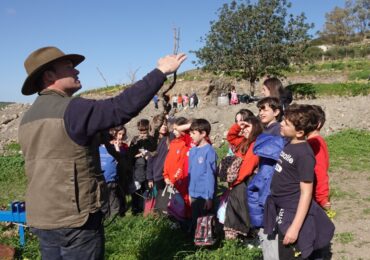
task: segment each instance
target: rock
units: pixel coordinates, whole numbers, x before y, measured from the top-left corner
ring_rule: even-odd
[[[326,136],[347,128],[362,129],[370,130],[370,124],[368,120],[370,113],[370,95],[366,96],[360,96],[343,98],[341,97],[328,97],[309,100],[298,100],[293,102],[301,104],[313,104],[322,106],[326,114],[326,122],[322,130],[322,134]],[[200,104],[198,108],[182,110],[175,115],[190,118],[204,118],[212,123],[212,128],[211,133],[214,145],[218,147],[224,142],[229,128],[234,122],[235,115],[240,109],[245,108],[250,109],[253,113],[258,114],[256,103],[242,104],[231,106],[217,107],[213,101],[208,102],[204,101],[205,87],[199,91]],[[0,110],[0,121],[3,122],[0,126],[0,154],[2,152],[4,145],[17,140],[18,128],[21,118],[30,105],[28,104],[11,104]],[[126,125],[129,137],[132,137],[137,134],[136,123],[139,119],[144,118],[150,119],[155,115],[161,113],[161,110],[154,110],[152,101],[139,115]],[[195,88],[199,82],[184,82],[181,84],[189,83],[190,87],[184,88],[181,86],[175,91],[178,93],[188,93],[190,89]]]

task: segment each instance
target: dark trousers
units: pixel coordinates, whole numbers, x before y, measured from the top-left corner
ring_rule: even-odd
[[[107,188],[109,195],[108,199],[102,207],[102,210],[105,214],[106,218],[108,218],[114,216],[118,214],[120,216],[124,216],[125,212],[125,209],[126,205],[124,195],[120,190],[119,184],[116,182],[110,182],[108,183],[107,184]]]
[[[141,188],[135,191],[131,196],[132,199],[131,204],[132,212],[135,216],[136,215],[143,212],[144,208],[144,198],[143,198],[145,190],[147,189],[146,182],[147,181],[145,181],[141,183]]]
[[[105,240],[104,235],[103,214],[99,212],[90,215],[86,223],[82,227],[76,228],[64,228],[49,230],[31,228],[31,232],[35,234],[39,238],[41,255],[42,255],[42,259],[49,260],[60,260],[64,259],[73,260],[88,260],[93,259],[97,260],[104,259],[104,244]]]
[[[206,216],[207,214],[207,210],[204,209],[206,201],[205,199],[201,198],[191,198],[192,219],[191,224],[191,234],[194,235],[197,224],[197,221],[198,217]]]

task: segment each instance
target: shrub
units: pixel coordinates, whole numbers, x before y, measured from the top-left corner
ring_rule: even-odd
[[[312,99],[316,97],[316,90],[313,85],[314,84],[308,83],[299,83],[295,84],[292,84],[286,87],[289,90],[293,93],[295,99],[300,98],[310,98]]]
[[[349,80],[368,80],[370,77],[370,70],[364,70],[360,71],[356,71],[352,72],[349,76]]]
[[[302,83],[292,84],[285,87],[290,90],[293,94],[295,99],[306,98],[312,99],[318,96],[349,96],[368,95],[370,92],[370,84],[362,83],[331,83],[323,84],[325,83],[320,84]]]

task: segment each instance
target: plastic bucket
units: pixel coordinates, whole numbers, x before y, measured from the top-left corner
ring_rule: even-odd
[[[225,106],[229,105],[229,100],[228,96],[219,96],[217,100],[217,105],[220,106]]]

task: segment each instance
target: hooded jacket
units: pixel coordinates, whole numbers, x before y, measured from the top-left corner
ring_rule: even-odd
[[[251,225],[254,227],[263,227],[263,221],[264,207],[267,196],[270,194],[270,187],[273,174],[276,162],[279,158],[280,153],[284,146],[284,139],[281,137],[268,134],[260,134],[256,140],[253,151],[259,158],[259,168],[258,172],[254,175],[248,185],[247,192],[247,198],[250,216]]]

